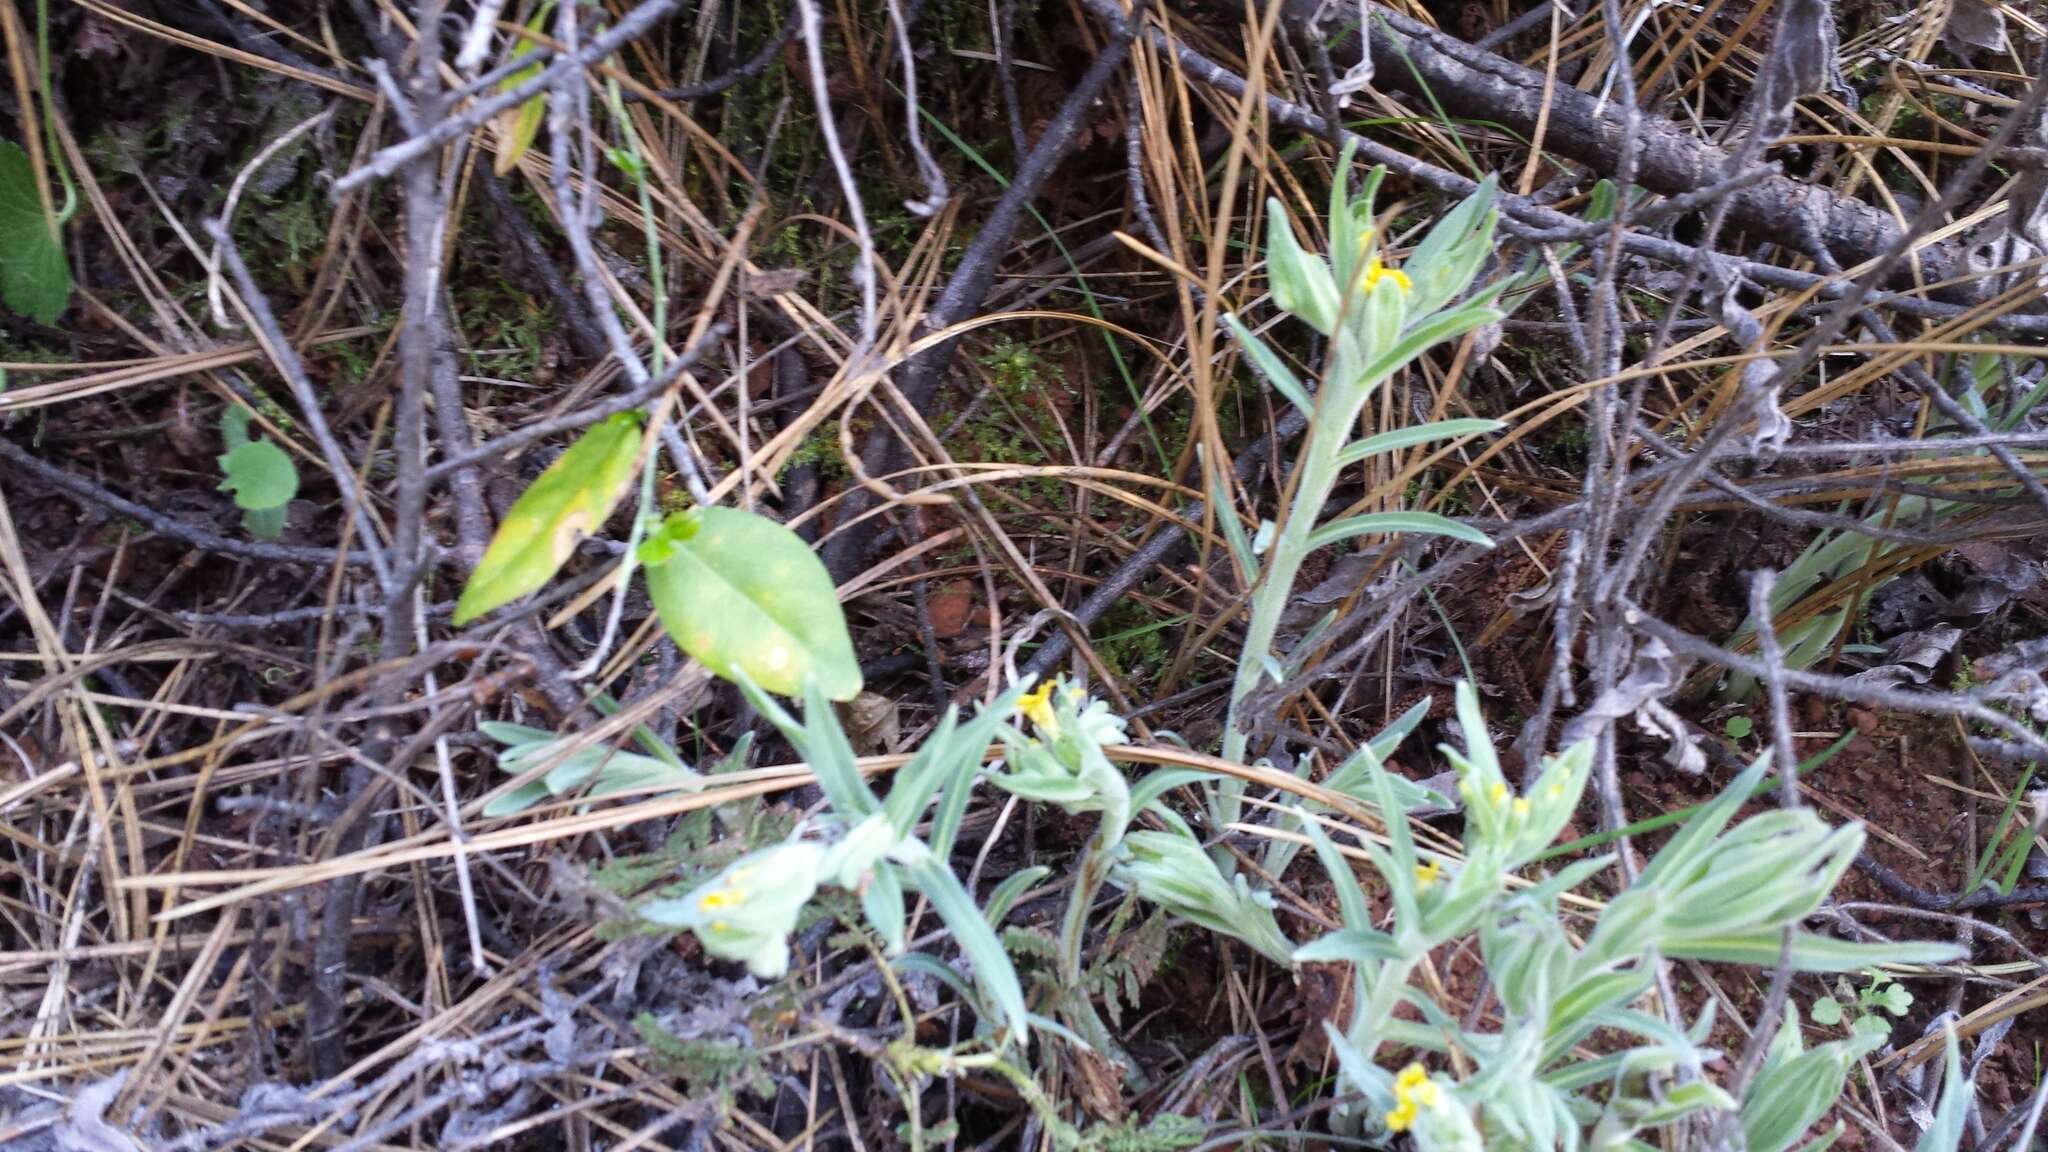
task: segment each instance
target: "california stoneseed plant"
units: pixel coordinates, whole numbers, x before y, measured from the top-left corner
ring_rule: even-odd
[[[1833,973],[1952,960],[1948,945],[1849,943],[1802,929],[1857,853],[1863,834],[1796,807],[1736,818],[1771,766],[1761,758],[1630,874],[1614,856],[1549,856],[1586,793],[1593,749],[1583,743],[1547,760],[1524,792],[1506,780],[1473,690],[1457,687],[1456,798],[1436,796],[1389,772],[1382,762],[1422,715],[1415,711],[1337,768],[1318,795],[1343,797],[1378,817],[1372,832],[1320,805],[1289,801],[1265,828],[1268,866],[1283,872],[1304,843],[1334,893],[1342,928],[1300,942],[1288,937],[1271,894],[1236,862],[1224,839],[1246,814],[1244,781],[1215,768],[1247,762],[1250,736],[1236,714],[1264,680],[1286,676],[1291,656],[1273,651],[1280,612],[1309,553],[1363,536],[1419,532],[1484,543],[1475,529],[1429,513],[1394,512],[1317,522],[1343,470],[1384,450],[1493,429],[1493,421],[1451,421],[1356,439],[1371,393],[1424,351],[1496,320],[1504,282],[1470,291],[1494,248],[1490,181],[1436,225],[1397,269],[1372,208],[1377,169],[1354,197],[1341,176],[1331,196],[1328,255],[1306,252],[1274,204],[1266,254],[1274,304],[1327,341],[1326,369],[1313,392],[1266,341],[1232,316],[1235,337],[1272,388],[1313,416],[1281,523],[1249,533],[1219,508],[1252,596],[1220,759],[1133,775],[1124,762],[1126,723],[1074,681],[1019,679],[969,718],[951,710],[885,782],[866,774],[832,704],[859,693],[861,676],[829,576],[796,534],[752,512],[701,506],[649,525],[636,554],[661,623],[682,650],[741,691],[810,769],[826,803],[816,817],[721,868],[665,885],[630,906],[642,928],[690,932],[706,956],[774,981],[798,964],[792,938],[825,892],[850,896],[893,976],[935,979],[971,1007],[978,1030],[949,1044],[920,1041],[910,1019],[880,1059],[907,1102],[911,1146],[925,1143],[914,1098],[930,1080],[988,1072],[1013,1085],[1060,1149],[1126,1146],[1131,1130],[1080,1124],[1037,1085],[1050,1044],[1123,1058],[1081,975],[1099,894],[1114,885],[1196,930],[1238,941],[1269,965],[1343,964],[1351,990],[1345,1012],[1323,1024],[1337,1065],[1331,1130],[1378,1147],[1409,1139],[1423,1152],[1736,1147],[1762,1152],[1826,1146],[1809,1131],[1831,1108],[1857,1061],[1884,1040],[1873,1029],[1808,1047],[1789,1007],[1766,1054],[1742,1084],[1713,1045],[1714,1003],[1687,1020],[1654,987],[1661,959]],[[603,522],[644,464],[650,439],[630,415],[593,427],[519,499],[462,598],[459,616],[469,619],[541,587],[579,534]],[[1043,868],[1001,880],[979,898],[958,871],[960,829],[976,790],[985,784],[1022,801],[1094,817],[1095,827],[1069,870],[1050,994],[1027,995],[1004,925]],[[507,815],[550,795],[703,785],[672,750],[640,731],[643,753],[579,754],[552,733],[499,724],[500,765],[515,778],[490,810]],[[1969,1094],[1952,1048],[1940,1102],[1919,1152],[1953,1152]],[[1432,966],[1477,946],[1489,990],[1479,1013],[1450,1001]],[[1462,836],[1426,848],[1411,831],[1412,809],[1445,800],[1462,815]],[[934,911],[950,940],[934,950],[911,948],[913,902]],[[1195,1143],[1199,1130],[1155,1125],[1145,1137],[1163,1148]],[[1363,859],[1392,912],[1380,919],[1353,861]],[[1192,817],[1167,802],[1189,784],[1209,797]]]

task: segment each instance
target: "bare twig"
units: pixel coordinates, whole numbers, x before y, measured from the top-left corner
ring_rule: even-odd
[[[335,195],[340,196],[374,180],[386,179],[410,163],[489,122],[499,115],[556,86],[565,78],[577,74],[647,32],[674,8],[678,0],[647,0],[625,13],[616,24],[566,56],[555,55],[537,74],[511,88],[477,101],[459,114],[442,119],[427,130],[377,153],[370,162],[336,180]],[[538,50],[506,66],[513,71],[532,66],[540,54]],[[488,74],[479,83],[490,82]]]

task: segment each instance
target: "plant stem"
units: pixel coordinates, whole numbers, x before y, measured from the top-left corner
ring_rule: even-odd
[[[1095,899],[1107,877],[1113,858],[1111,835],[1121,840],[1121,829],[1112,830],[1107,819],[1100,824],[1083,849],[1061,926],[1058,981],[1071,1023],[1090,1046],[1110,1057],[1122,1068],[1134,1088],[1143,1088],[1145,1077],[1138,1065],[1122,1050],[1100,1018],[1083,983],[1083,949],[1088,916]]]
[[[1270,558],[1252,598],[1251,612],[1233,686],[1222,749],[1223,758],[1235,763],[1244,763],[1249,738],[1242,707],[1266,673],[1267,660],[1299,570],[1311,549],[1308,543],[1320,511],[1342,470],[1338,459],[1358,407],[1353,397],[1329,396],[1310,422],[1296,474],[1294,497],[1269,553]],[[1239,818],[1244,782],[1233,778],[1220,782],[1212,815],[1218,829]]]

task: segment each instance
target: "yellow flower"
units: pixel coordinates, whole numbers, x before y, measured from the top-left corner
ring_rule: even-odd
[[[1548,790],[1549,798],[1553,800],[1561,800],[1565,798],[1566,790],[1562,784],[1552,784]]]
[[[1051,679],[1040,683],[1037,688],[1023,695],[1018,702],[1019,709],[1038,730],[1049,736],[1057,734],[1058,724],[1051,701],[1054,685]]]
[[[1422,1109],[1434,1109],[1440,1101],[1440,1090],[1421,1063],[1411,1063],[1398,1074],[1395,1083],[1396,1106],[1385,1115],[1384,1122],[1387,1129],[1394,1133],[1409,1131]]]
[[[1394,1109],[1388,1112],[1385,1117],[1385,1125],[1390,1133],[1399,1133],[1407,1131],[1413,1124],[1416,1117],[1416,1108],[1413,1100],[1404,1100]]]
[[[1497,781],[1491,785],[1488,794],[1488,799],[1491,804],[1498,805],[1504,803],[1510,795],[1509,789],[1505,783]]]
[[[708,913],[736,907],[744,902],[744,894],[737,889],[728,887],[707,892],[699,901],[699,907],[701,911]]]
[[[1516,797],[1512,804],[1513,815],[1518,818],[1525,818],[1529,815],[1531,807],[1530,803],[1526,798]]]
[[[1375,288],[1382,279],[1390,279],[1405,293],[1412,290],[1412,282],[1406,274],[1399,269],[1386,266],[1377,256],[1369,261],[1365,273],[1365,281],[1368,289]]]
[[[1442,873],[1441,862],[1432,859],[1425,865],[1419,865],[1414,868],[1414,872],[1418,891],[1426,890],[1441,878]]]

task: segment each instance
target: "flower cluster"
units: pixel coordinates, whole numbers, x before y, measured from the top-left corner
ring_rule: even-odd
[[[1111,827],[1105,843],[1115,843],[1129,819],[1130,792],[1123,773],[1107,758],[1103,748],[1126,743],[1125,722],[1113,713],[1106,702],[1091,698],[1084,689],[1061,678],[1041,682],[1017,700],[1018,713],[1029,722],[1029,732],[1009,723],[996,730],[1005,747],[1004,771],[991,778],[996,785],[1025,799],[1055,804],[1070,812],[1098,811]]]
[[[1483,1152],[1483,1140],[1468,1108],[1453,1092],[1440,1085],[1419,1062],[1410,1062],[1393,1080],[1394,1105],[1381,1116],[1382,1124],[1389,1133],[1410,1135],[1420,1152]]]
[[[1442,1093],[1421,1063],[1409,1063],[1396,1078],[1394,1085],[1396,1106],[1385,1114],[1383,1122],[1388,1131],[1395,1133],[1407,1132],[1413,1127],[1420,1110],[1437,1108],[1440,1104]]]
[[[745,856],[680,898],[649,901],[638,907],[639,917],[652,923],[694,931],[707,955],[742,962],[752,974],[764,978],[777,978],[787,971],[789,959],[788,939],[801,911],[817,890],[827,861],[827,849],[810,841],[792,840]]]

